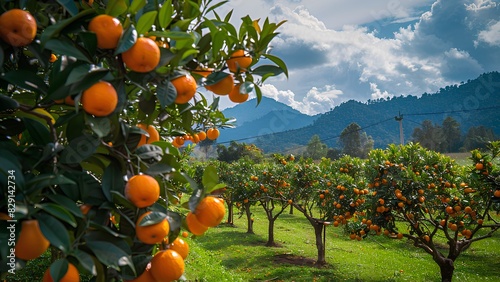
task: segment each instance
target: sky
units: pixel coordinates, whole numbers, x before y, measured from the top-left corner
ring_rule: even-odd
[[[253,19],[261,18],[261,22],[266,18],[273,22],[287,21],[277,30],[280,34],[271,42],[272,54],[284,59],[289,71],[288,79],[283,75],[266,80],[261,88],[264,95],[290,106],[305,114],[312,115],[326,112],[348,100],[365,101],[404,95],[419,96],[424,93],[433,93],[448,85],[458,84],[474,78],[485,72],[500,70],[500,0],[252,0],[231,0],[217,10],[221,16],[233,8],[233,24],[239,25],[238,18],[248,15]],[[227,99],[222,99],[221,109],[233,106]]]

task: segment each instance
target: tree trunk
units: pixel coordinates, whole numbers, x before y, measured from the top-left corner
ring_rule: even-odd
[[[433,258],[434,260],[438,265],[440,269],[442,282],[451,282],[453,277],[454,269],[454,261],[451,259],[442,256],[438,256]]]
[[[227,201],[228,207],[228,212],[227,223],[231,225],[234,225],[234,211],[233,207],[234,205],[232,201]]]
[[[269,224],[268,225],[268,240],[266,244],[266,246],[271,247],[276,246],[276,244],[274,241],[274,227],[275,219],[272,217],[268,217]]]
[[[253,225],[252,214],[250,210],[250,205],[251,204],[247,203],[245,204],[244,205],[245,211],[247,219],[247,233],[251,234],[255,234],[253,230]]]
[[[313,226],[315,231],[316,245],[318,253],[317,262],[315,263],[319,266],[325,265],[326,264],[325,251],[324,236],[323,238],[324,233],[324,231],[323,233],[325,227],[323,223],[321,222],[315,221],[314,219],[310,219],[310,221]]]
[[[293,212],[293,205],[290,205],[290,209],[289,214],[291,214],[292,216]]]

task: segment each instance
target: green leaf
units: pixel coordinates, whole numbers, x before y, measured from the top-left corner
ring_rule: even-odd
[[[156,211],[152,211],[152,212],[142,218],[143,219],[139,222],[138,223],[139,226],[147,226],[159,223],[167,218],[167,216],[165,213]]]
[[[88,52],[80,46],[71,40],[65,37],[60,37],[56,39],[51,39],[46,42],[45,47],[46,48],[51,50],[55,53],[71,56],[83,61],[90,63],[92,63],[92,58]]]
[[[57,24],[49,26],[45,28],[41,36],[41,44],[44,48],[46,43],[47,42],[53,38],[59,38],[60,34],[63,30],[63,29],[80,20],[90,15],[95,14],[95,10],[91,9],[86,9],[81,12],[77,15],[69,18],[68,19],[57,22]]]
[[[55,261],[50,265],[50,275],[53,281],[61,281],[61,280],[67,272],[69,263],[66,259],[59,259]]]
[[[139,19],[137,23],[137,33],[141,35],[141,34],[145,34],[150,30],[156,19],[156,17],[158,13],[157,11],[151,11],[142,15]]]
[[[19,87],[39,93],[45,95],[47,94],[48,88],[43,79],[35,73],[25,70],[14,70],[6,73],[2,76],[0,78],[10,83]]]
[[[137,40],[137,32],[134,25],[130,25],[127,29],[125,29],[118,43],[118,45],[114,53],[116,55],[117,55],[126,51],[132,47],[135,43]]]
[[[111,191],[110,194],[111,194],[113,203],[117,204],[129,209],[133,210],[137,209],[136,208],[133,203],[132,203],[121,193],[117,191]]]
[[[100,139],[88,134],[84,134],[79,137],[72,140],[69,144],[63,151],[60,159],[61,163],[72,164],[78,164],[95,153],[100,143]]]
[[[169,26],[172,20],[173,12],[172,0],[168,0],[163,3],[163,4],[159,12],[159,16],[158,18],[160,25],[161,28],[164,29]]]
[[[50,214],[56,217],[70,225],[70,226],[75,227],[77,226],[75,219],[71,213],[60,206],[56,204],[50,203],[43,203],[36,206],[38,207]]]
[[[62,6],[69,12],[71,16],[75,16],[78,12],[78,8],[73,0],[57,0],[61,5]]]
[[[96,276],[97,275],[97,271],[96,266],[92,257],[92,256],[85,252],[77,249],[73,251],[72,256],[76,258],[83,267],[84,268],[88,271],[89,271],[92,276]]]
[[[135,269],[130,255],[128,254],[122,249],[111,243],[106,242],[102,241],[87,241],[86,244],[89,249],[93,252],[100,262],[110,267],[114,268],[118,270],[123,266],[128,266],[135,271]]]
[[[111,16],[116,17],[122,14],[127,11],[128,7],[127,5],[128,1],[124,0],[109,0],[109,1],[106,7],[105,13]]]
[[[144,160],[148,160],[153,159],[159,161],[161,160],[163,154],[163,150],[158,146],[150,144],[145,144],[136,149],[135,154],[140,158]]]
[[[35,144],[42,145],[44,145],[50,142],[51,136],[50,138],[50,133],[48,129],[45,125],[38,121],[33,119],[27,118],[22,118],[24,124]]]
[[[115,190],[116,191],[123,193],[124,182],[120,164],[116,161],[112,161],[106,168],[103,175],[102,182],[102,189],[104,194],[110,202],[112,198],[111,191]]]
[[[174,102],[177,96],[177,91],[174,85],[169,81],[166,83],[161,83],[157,88],[156,94],[159,102],[160,104],[161,109],[163,109]]]
[[[47,199],[48,198],[55,203],[59,205],[74,215],[81,218],[83,215],[81,211],[74,201],[71,199],[61,194],[50,194],[52,195],[47,195]],[[76,186],[76,183],[74,182]]]
[[[9,97],[5,95],[1,94],[0,95],[0,113],[7,112],[5,113],[9,113],[12,112],[18,108],[19,108],[19,104],[16,100]]]
[[[48,187],[58,185],[75,185],[76,183],[72,180],[68,178],[61,174],[54,174],[50,173],[52,174],[41,174],[36,176],[38,177],[34,178],[33,178],[26,182],[26,193],[31,193],[38,190]]]
[[[168,164],[162,162],[151,165],[145,172],[147,174],[153,176],[171,173],[171,172],[175,170],[173,167]]]
[[[276,64],[281,70],[281,72],[284,72],[287,78],[288,78],[288,70],[286,65],[284,61],[278,57],[273,55],[267,54],[263,54],[262,56],[270,60]]]
[[[100,138],[102,138],[108,135],[111,131],[112,126],[111,119],[108,117],[96,117],[89,115],[85,115],[85,122],[94,133]]]
[[[135,14],[136,13],[146,5],[146,0],[133,0],[131,4],[130,3],[129,11],[130,13]]]
[[[205,168],[202,178],[202,183],[205,189],[212,189],[214,186],[218,184],[219,180],[216,167],[212,165],[210,165]]]
[[[70,239],[67,229],[62,223],[53,217],[47,214],[43,213],[39,213],[35,216],[39,221],[40,228],[45,237],[49,240],[51,244],[59,249],[64,252],[68,252],[71,246]]]
[[[210,193],[219,189],[225,188],[228,186],[224,183],[218,183],[218,184],[214,186],[210,189],[205,190],[206,194],[210,194]]]

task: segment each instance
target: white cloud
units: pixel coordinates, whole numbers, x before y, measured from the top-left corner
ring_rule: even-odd
[[[386,91],[383,91],[383,92],[379,89],[376,83],[370,83],[370,88],[372,92],[371,96],[373,100],[389,98],[394,96],[390,94]]]
[[[464,4],[467,10],[477,11],[479,10],[493,8],[497,6],[497,3],[493,1],[489,0],[477,0],[473,2],[475,3],[468,4],[470,5]]]
[[[478,40],[486,43],[492,46],[500,46],[500,21],[497,21],[497,22],[491,25],[485,30],[481,31],[478,36]]]

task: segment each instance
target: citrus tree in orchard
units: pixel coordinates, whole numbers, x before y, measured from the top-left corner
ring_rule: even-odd
[[[214,11],[226,2],[212,4],[212,0],[121,1],[29,1],[0,1],[0,183],[2,223],[0,255],[2,279],[23,267],[27,261],[36,259],[51,246],[56,259],[45,273],[44,281],[78,281],[79,273],[84,272],[96,276],[96,281],[127,280],[167,281],[179,279],[183,273],[187,247],[178,236],[185,229],[198,236],[221,221],[225,214],[224,202],[217,197],[207,195],[221,187],[214,167],[206,167],[198,184],[188,173],[185,149],[177,150],[187,141],[195,143],[203,139],[216,139],[220,133],[217,128],[231,125],[218,108],[219,96],[208,100],[198,89],[205,86],[215,93],[224,79],[224,87],[235,89],[234,101],[241,102],[247,93],[254,91],[260,100],[260,84],[271,76],[287,72],[285,64],[277,57],[266,52],[280,24],[243,18],[238,29],[230,23],[231,13],[222,18]],[[192,194],[186,203],[179,202],[181,192]],[[260,58],[266,58],[270,65],[261,65]]]
[[[275,162],[270,162],[265,164],[255,166],[259,176],[252,176],[251,179],[254,183],[253,185],[257,191],[256,194],[256,198],[264,210],[268,221],[268,240],[265,246],[276,246],[274,235],[274,229],[275,223],[278,218],[293,201],[290,193],[291,179],[293,172],[294,164],[290,160],[286,161],[284,157],[275,154],[274,158]]]
[[[500,200],[498,172],[492,160],[500,154],[500,142],[492,143],[492,154],[484,154],[476,150],[472,152],[473,167],[466,170],[456,164],[448,157],[423,148],[417,144],[409,144],[405,146],[392,145],[385,150],[371,150],[366,166],[367,181],[371,191],[368,195],[366,217],[361,224],[349,226],[359,235],[380,234],[380,228],[384,229],[383,233],[394,238],[406,238],[419,248],[430,254],[440,269],[442,281],[451,281],[453,276],[454,262],[472,243],[489,237],[500,228],[500,224],[488,216],[494,202]],[[443,242],[447,246],[443,251]]]
[[[358,173],[362,165],[362,161],[356,158],[346,156],[333,162],[329,159],[323,159],[319,164],[315,164],[312,160],[302,160],[295,165],[295,174],[293,178],[291,194],[293,195],[293,206],[304,215],[313,227],[318,254],[316,264],[321,265],[326,264],[325,253],[326,226],[333,225],[336,227],[344,225],[354,217],[357,216],[357,210],[364,202],[365,190],[361,187],[364,183],[361,177],[363,173]]]

